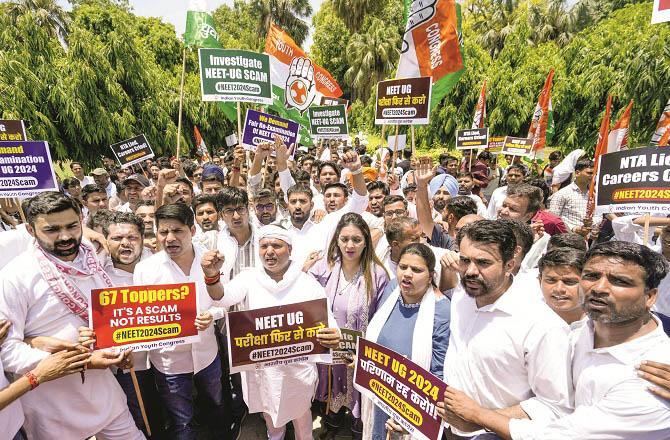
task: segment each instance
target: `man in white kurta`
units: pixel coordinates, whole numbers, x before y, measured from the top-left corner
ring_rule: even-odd
[[[28,250],[19,255],[0,272],[0,318],[10,320],[12,325],[0,353],[5,372],[20,376],[33,368],[50,353],[32,347],[23,341],[28,337],[48,336],[75,343],[79,340],[78,328],[88,323],[56,295],[53,282],[47,282],[40,264],[48,265],[52,277],[78,290],[77,295],[85,306],[90,300],[90,289],[107,287],[104,273],[91,248],[81,246],[81,228],[79,207],[68,197],[56,192],[45,192],[34,198],[28,213],[28,230],[38,238]],[[86,371],[84,382],[78,373],[42,384],[21,398],[26,420],[24,426],[30,439],[42,440],[63,439],[82,439],[95,435],[99,439],[135,440],[145,438],[135,425],[126,405],[126,397],[108,367],[103,369],[99,363]]]
[[[251,269],[242,272],[217,292],[223,291],[222,304],[228,307],[239,303],[247,310],[277,306],[323,298],[326,298],[325,290],[315,279],[302,271],[302,262],[293,262],[289,261],[291,237],[288,231],[276,225],[270,225],[259,229],[259,250],[263,267]],[[287,422],[293,421],[296,439],[301,440],[311,439],[312,425],[310,406],[316,389],[318,377],[316,365],[312,363],[296,363],[283,366],[269,367],[262,370],[242,373],[245,400],[251,413],[262,412],[266,421],[270,440],[283,440]],[[316,337],[323,345],[332,346],[319,338],[322,332],[334,337],[335,345],[339,339],[339,331],[330,307],[328,307],[329,328],[320,330]],[[274,246],[278,241],[284,250],[267,250],[267,246]],[[283,272],[278,282],[271,277],[274,273]]]

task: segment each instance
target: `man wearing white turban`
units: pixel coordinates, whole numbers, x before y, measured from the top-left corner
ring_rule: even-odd
[[[220,283],[219,274],[224,258],[219,251],[211,251],[203,256],[202,265],[209,295],[227,307],[239,304],[246,310],[250,310],[302,302],[326,297],[323,287],[312,277],[302,271],[303,261],[291,261],[292,235],[281,226],[271,224],[258,229],[260,260],[263,266],[243,271],[224,286]],[[316,364],[303,362],[242,373],[244,397],[251,413],[262,412],[265,419],[270,440],[280,440],[284,438],[287,422],[293,421],[296,440],[312,440],[312,423],[310,407],[318,378]],[[329,304],[328,309],[329,328],[318,330],[317,339],[324,347],[337,348],[341,336]]]

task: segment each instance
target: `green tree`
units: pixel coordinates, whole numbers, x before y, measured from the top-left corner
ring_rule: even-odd
[[[257,30],[260,37],[264,39],[268,32],[271,22],[275,23],[290,35],[300,47],[305,40],[309,32],[309,26],[305,19],[312,14],[312,8],[308,0],[252,0],[252,4],[255,15],[258,17],[258,25]]]
[[[348,67],[345,49],[350,39],[350,34],[348,28],[335,12],[331,2],[324,2],[317,13],[313,18],[313,24],[315,29],[313,37],[313,42],[310,48],[310,55],[316,63],[323,67],[330,72],[343,89],[344,95],[349,96],[349,89],[347,84],[344,80],[344,76]]]
[[[339,17],[344,21],[350,32],[354,33],[359,31],[367,14],[375,15],[380,9],[383,6],[384,2],[379,0],[332,0],[332,4]]]
[[[18,17],[22,16],[28,13],[33,13],[37,24],[45,29],[48,36],[57,38],[64,44],[65,44],[70,18],[67,12],[57,4],[56,0],[18,0],[9,2],[7,11],[13,23],[15,23]]]

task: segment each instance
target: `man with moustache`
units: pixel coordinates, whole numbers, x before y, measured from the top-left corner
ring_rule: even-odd
[[[444,367],[444,379],[449,386],[462,391],[482,406],[499,409],[510,417],[529,417],[535,420],[552,421],[571,411],[571,390],[568,385],[570,377],[566,360],[568,355],[568,338],[566,325],[547,305],[536,299],[541,293],[529,293],[526,284],[514,282],[513,272],[516,238],[511,227],[503,222],[480,220],[463,227],[457,236],[460,252],[457,264],[460,283],[452,295],[452,311],[451,334]],[[482,427],[468,422],[447,411],[445,417],[452,433],[465,438],[487,438]]]
[[[200,194],[193,199],[192,208],[195,215],[195,221],[200,229],[200,233],[206,233],[210,231],[219,231],[219,219],[218,200],[216,196],[205,194]]]
[[[124,179],[122,183],[124,188],[124,192],[127,200],[125,204],[116,207],[115,210],[121,212],[135,212],[141,199],[142,190],[150,185],[149,181],[144,175],[136,173]]]
[[[225,286],[220,281],[220,271],[224,264],[224,257],[220,252],[210,251],[202,258],[202,271],[208,279],[207,291],[212,298],[227,307],[239,304],[246,310],[277,306],[322,298],[326,298],[325,291],[315,279],[303,271],[303,260],[294,260],[291,255],[293,239],[291,234],[279,225],[269,225],[258,229],[258,257],[263,265],[241,273]],[[244,398],[251,413],[261,412],[265,418],[269,440],[280,440],[284,438],[287,422],[293,421],[296,440],[312,440],[312,417],[310,409],[318,376],[315,364],[302,362],[241,373],[246,386]],[[337,347],[341,336],[330,307],[328,305],[328,327],[317,331],[317,339],[323,345],[330,348]]]
[[[154,200],[141,200],[137,205],[135,213],[143,222],[145,234],[154,232],[155,216],[155,204]]]
[[[195,440],[197,433],[193,421],[195,412],[193,396],[195,386],[208,425],[215,438],[224,438],[228,433],[229,424],[224,410],[221,378],[222,372],[217,343],[212,323],[223,316],[224,311],[222,306],[212,301],[207,292],[200,263],[204,250],[191,242],[195,232],[194,215],[190,207],[182,203],[162,205],[156,212],[156,234],[162,250],[137,264],[132,278],[135,285],[171,284],[195,282],[199,312],[194,323],[200,337],[198,342],[160,348],[149,352],[149,359],[155,370],[155,380],[161,400],[168,414],[171,432],[181,440]]]
[[[257,226],[262,226],[270,224],[276,221],[278,214],[277,203],[274,195],[271,190],[264,188],[257,192],[253,201],[256,221],[257,219]]]
[[[575,391],[575,411],[555,421],[539,420],[533,417],[511,416],[484,408],[456,389],[447,389],[444,403],[449,410],[508,439],[522,440],[614,438],[632,440],[664,440],[670,438],[670,413],[667,401],[656,396],[635,369],[642,360],[668,364],[670,360],[670,340],[664,332],[660,321],[650,311],[657,297],[659,281],[668,274],[668,262],[658,254],[641,245],[627,242],[613,241],[598,244],[587,252],[579,286],[582,305],[589,320],[571,335],[571,385]]]
[[[28,232],[35,238],[30,249],[18,256],[0,272],[0,319],[11,320],[12,326],[0,352],[5,371],[21,376],[33,369],[49,353],[26,343],[24,339],[47,336],[64,341],[66,350],[74,349],[79,339],[78,328],[88,324],[88,307],[91,289],[112,287],[113,283],[98,261],[92,248],[82,243],[82,228],[78,203],[59,192],[43,192],[31,199],[27,207]],[[99,439],[137,440],[146,438],[136,427],[126,404],[126,398],[108,367],[127,363],[131,351],[116,354],[106,351],[93,351],[85,374],[66,376],[44,384],[31,383],[34,390],[21,398],[26,420],[24,426],[29,438],[39,440],[87,438],[95,434]]]

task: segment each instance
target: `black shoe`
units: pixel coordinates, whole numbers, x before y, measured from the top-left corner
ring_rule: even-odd
[[[318,436],[319,440],[333,440],[336,438],[338,430],[337,428],[326,425],[326,426],[321,432]]]
[[[248,410],[246,408],[240,416],[236,417],[231,426],[231,436],[232,440],[239,440],[242,430],[242,426],[245,419],[248,414]]]

